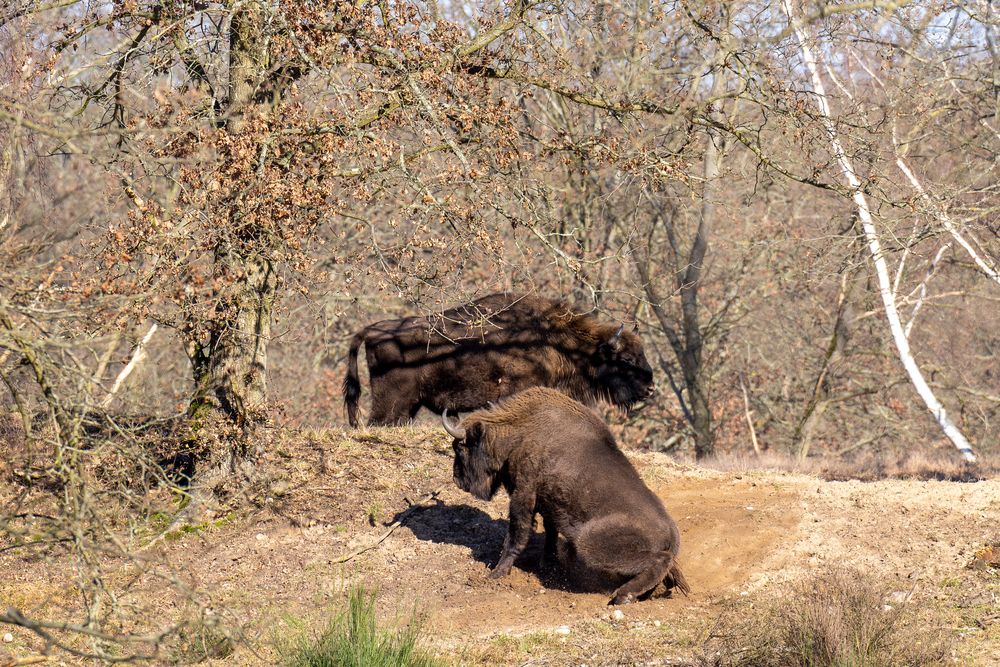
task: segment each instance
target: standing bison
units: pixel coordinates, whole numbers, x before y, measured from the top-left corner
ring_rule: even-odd
[[[454,481],[460,488],[483,500],[490,500],[502,486],[510,498],[508,531],[499,559],[490,577],[505,577],[533,533],[536,512],[542,516],[545,533],[544,560],[555,559],[558,533],[563,535],[584,566],[626,579],[612,597],[610,604],[627,604],[650,592],[661,582],[686,594],[691,591],[675,559],[680,545],[678,528],[657,496],[647,487],[617,445],[604,422],[586,406],[549,388],[533,388],[509,398],[493,409],[472,412],[457,427],[449,423],[445,412],[442,416],[445,428],[454,438]]]
[[[651,393],[653,376],[638,335],[619,325],[601,322],[595,316],[574,314],[564,303],[531,295],[494,294],[433,316],[380,321],[364,328],[353,337],[348,354],[348,371],[342,388],[350,426],[358,425],[358,402],[361,394],[357,358],[360,345],[365,344],[370,380],[371,404],[370,425],[398,424],[413,418],[422,406],[436,413],[471,411],[533,386],[552,386],[582,401],[606,400],[626,410]]]

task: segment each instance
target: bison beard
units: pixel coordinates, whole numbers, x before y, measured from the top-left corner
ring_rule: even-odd
[[[618,325],[600,322],[592,315],[576,315],[563,303],[535,296],[495,294],[431,317],[411,317],[373,323],[356,334],[350,343],[343,395],[350,425],[358,425],[358,405],[361,394],[357,356],[363,343],[369,370],[371,398],[370,425],[398,424],[413,418],[422,406],[438,414],[445,410],[465,413],[534,386],[554,387],[582,401],[606,400],[626,410],[650,394],[653,376],[638,335]]]
[[[444,426],[454,438],[454,483],[479,499],[490,500],[502,486],[510,496],[509,527],[501,555],[490,577],[505,577],[533,534],[535,514],[541,514],[545,531],[544,560],[555,560],[558,534],[562,534],[585,566],[627,579],[614,593],[609,604],[626,604],[647,595],[661,582],[686,594],[691,591],[676,561],[680,544],[678,528],[657,497],[649,489],[618,447],[604,422],[588,408],[568,396],[547,388],[532,388],[507,399],[495,408],[473,412],[454,427],[443,413]]]

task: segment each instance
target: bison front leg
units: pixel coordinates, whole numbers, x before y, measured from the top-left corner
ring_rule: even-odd
[[[535,493],[515,490],[510,503],[508,532],[504,542],[499,561],[489,576],[494,579],[503,577],[508,575],[514,562],[527,545],[533,529],[535,502]]]
[[[541,567],[547,567],[554,566],[557,561],[558,531],[554,522],[548,515],[544,514],[542,515],[545,534],[545,540],[544,549],[541,562]]]

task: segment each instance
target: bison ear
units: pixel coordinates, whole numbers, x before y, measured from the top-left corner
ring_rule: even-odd
[[[621,335],[622,335],[624,328],[624,323],[622,323],[615,333],[609,339],[606,344],[612,353],[617,353],[621,351],[622,347]]]
[[[466,430],[465,445],[471,448],[476,448],[481,446],[484,432],[483,425],[477,421],[470,425]]]

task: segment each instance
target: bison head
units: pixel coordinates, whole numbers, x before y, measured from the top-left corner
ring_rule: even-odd
[[[595,362],[595,378],[598,391],[619,407],[628,410],[636,403],[645,399],[652,393],[653,373],[644,353],[642,342],[635,331],[625,331],[623,325],[598,345]]]
[[[446,409],[442,415],[442,421],[447,432],[454,437],[453,448],[455,454],[453,470],[453,479],[458,487],[484,501],[490,501],[501,486],[500,470],[502,466],[490,452],[485,440],[486,426],[480,422],[467,420],[465,425],[455,426],[448,422]]]

